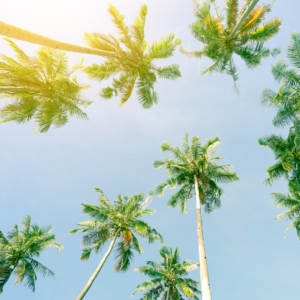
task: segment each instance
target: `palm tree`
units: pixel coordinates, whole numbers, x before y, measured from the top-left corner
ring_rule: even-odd
[[[86,106],[90,104],[82,95],[83,90],[89,86],[78,83],[76,77],[71,77],[73,71],[68,70],[68,61],[66,52],[56,50],[48,48],[41,48],[36,51],[37,57],[29,57],[12,41],[8,39],[9,44],[16,54],[16,59],[0,54],[0,98],[12,98],[0,111],[1,123],[10,121],[14,121],[18,123],[23,123],[34,120],[37,125],[37,132],[47,132],[52,124],[55,127],[60,127],[66,124],[71,116],[76,116],[87,120],[87,115],[78,106]]]
[[[124,22],[124,18],[114,6],[110,5],[108,10],[120,36],[119,39],[111,35],[107,35],[99,33],[85,34],[85,39],[90,47],[117,53],[129,59],[126,61],[122,61],[113,57],[107,57],[106,61],[100,64],[94,64],[83,69],[89,77],[101,81],[119,75],[119,78],[113,78],[111,86],[104,88],[99,95],[105,99],[110,99],[114,96],[120,96],[120,106],[124,105],[131,95],[135,86],[137,90],[138,100],[141,104],[143,108],[149,108],[158,101],[158,96],[154,89],[154,84],[157,80],[157,77],[161,78],[174,80],[181,76],[178,65],[173,65],[165,67],[157,67],[152,62],[157,59],[166,59],[172,56],[176,46],[181,40],[174,40],[174,34],[170,34],[149,44],[145,39],[144,29],[147,13],[147,6],[142,4],[138,15],[130,27],[126,26]],[[135,64],[126,62],[134,60]]]
[[[117,263],[115,264],[114,271],[121,272],[127,271],[133,258],[133,249],[141,254],[143,251],[135,234],[141,237],[148,238],[148,242],[152,243],[157,240],[162,242],[162,237],[156,230],[150,227],[147,223],[142,220],[142,216],[155,213],[152,209],[146,209],[153,199],[150,193],[146,200],[144,194],[122,197],[119,195],[112,205],[101,189],[97,188],[95,189],[99,196],[99,205],[82,204],[84,213],[88,214],[93,220],[77,223],[80,227],[71,231],[70,233],[75,233],[80,231],[84,234],[82,243],[84,248],[80,260],[88,260],[92,252],[98,253],[105,243],[110,241],[110,245],[106,253],[92,276],[85,287],[76,299],[77,300],[83,299],[101,270],[107,258],[111,252],[117,239],[119,239],[116,251]]]
[[[197,58],[208,57],[214,62],[211,66],[201,71],[199,75],[219,73],[226,73],[233,77],[235,90],[237,90],[236,83],[238,79],[237,69],[233,60],[233,54],[238,55],[241,59],[245,61],[247,67],[251,69],[260,65],[262,59],[269,57],[270,55],[275,56],[281,51],[277,48],[270,50],[264,47],[264,43],[271,39],[279,30],[283,21],[278,18],[274,18],[270,21],[262,24],[267,14],[271,12],[272,5],[270,4],[255,7],[259,0],[244,0],[239,10],[239,0],[226,0],[226,8],[221,12],[218,8],[214,0],[203,0],[198,3],[194,0],[194,13],[197,20],[190,25],[192,35],[199,41],[204,44],[203,50],[189,51],[181,48],[181,51],[188,56]],[[216,15],[211,15],[211,6],[214,5]]]
[[[48,38],[0,21],[0,35],[56,49],[86,54],[91,54],[101,56],[107,58],[107,61],[99,65],[95,64],[84,69],[90,77],[101,81],[119,73],[121,78],[113,80],[113,86],[102,90],[101,94],[105,99],[109,99],[114,95],[121,95],[121,105],[126,102],[130,96],[135,83],[137,88],[138,98],[144,108],[150,108],[157,100],[158,96],[153,87],[157,77],[168,79],[175,79],[181,76],[177,65],[173,65],[166,67],[157,67],[151,62],[155,59],[165,59],[172,56],[176,46],[181,40],[174,40],[174,34],[165,35],[161,40],[154,41],[150,46],[144,38],[144,28],[147,11],[147,7],[144,3],[140,8],[140,12],[130,29],[123,22],[124,17],[110,4],[108,12],[113,16],[113,21],[117,28],[120,35],[120,40],[110,35],[95,33],[84,35],[86,42],[92,47],[84,47],[61,42]],[[125,47],[127,49],[122,49],[121,42]]]
[[[289,180],[289,182],[293,181],[300,185],[300,183],[300,122],[295,120],[294,126],[290,128],[287,140],[280,136],[273,135],[258,139],[261,146],[269,147],[274,154],[276,161],[274,165],[270,166],[267,170],[268,178],[263,182],[267,185],[273,185],[275,180],[282,178]]]
[[[47,47],[54,49],[66,51],[71,52],[86,54],[95,55],[106,57],[114,56],[115,57],[123,60],[127,58],[125,58],[120,56],[116,53],[111,52],[103,50],[99,50],[91,48],[76,45],[58,41],[39,34],[34,33],[30,31],[8,24],[4,22],[0,21],[0,34],[6,37],[24,41],[42,46]]]
[[[284,60],[279,60],[276,65],[272,66],[272,73],[276,81],[281,84],[281,86],[277,93],[270,89],[265,89],[262,94],[261,100],[262,104],[274,108],[278,110],[273,120],[274,127],[283,127],[299,119],[300,114],[300,82],[300,34],[294,31],[291,35],[291,41],[287,48],[287,55],[289,62],[296,68],[289,68],[288,62]]]
[[[216,183],[226,183],[238,181],[239,179],[235,173],[230,170],[231,165],[219,165],[214,162],[223,158],[210,156],[218,150],[213,150],[220,142],[219,137],[209,138],[205,144],[201,145],[199,136],[193,137],[189,147],[188,134],[186,131],[182,145],[183,147],[181,151],[178,147],[172,147],[170,143],[165,141],[161,144],[161,152],[170,152],[175,158],[158,160],[154,160],[153,165],[156,169],[164,166],[169,173],[169,177],[167,180],[156,187],[156,194],[162,197],[166,188],[173,188],[177,185],[180,187],[178,191],[172,195],[168,202],[168,206],[172,208],[178,207],[181,213],[188,213],[187,200],[196,195],[198,245],[200,262],[200,271],[202,294],[203,300],[211,300],[211,295],[208,275],[208,271],[204,243],[202,226],[201,205],[204,205],[204,210],[208,213],[221,206],[220,198],[222,194],[222,190]]]
[[[144,296],[140,300],[154,300],[158,299],[173,300],[183,300],[182,294],[186,296],[190,299],[199,299],[196,295],[202,293],[196,288],[199,286],[199,282],[195,281],[190,278],[186,278],[189,272],[198,268],[199,264],[191,261],[183,260],[183,263],[180,263],[178,246],[173,253],[172,248],[164,246],[159,249],[159,253],[161,257],[161,264],[149,260],[146,265],[140,266],[134,270],[142,274],[146,275],[151,278],[151,279],[140,284],[132,296],[138,292],[144,292]]]
[[[286,231],[290,230],[291,228],[295,228],[299,239],[300,239],[300,195],[299,184],[297,184],[293,181],[291,181],[289,187],[289,194],[285,195],[281,193],[271,193],[271,197],[272,196],[277,207],[283,206],[284,207],[289,209],[285,212],[280,214],[276,217],[276,220],[284,219],[293,220],[293,221]]]
[[[63,247],[58,243],[56,241],[56,235],[51,233],[52,229],[52,226],[42,227],[36,224],[31,224],[31,219],[28,214],[22,221],[23,227],[19,229],[18,225],[13,226],[11,230],[8,233],[6,238],[0,230],[0,295],[3,291],[3,287],[10,278],[11,274],[15,275],[17,279],[15,283],[16,284],[25,280],[25,285],[34,292],[35,290],[35,282],[37,279],[37,272],[44,276],[54,276],[53,272],[35,259],[37,257],[48,248],[53,247],[60,251]]]

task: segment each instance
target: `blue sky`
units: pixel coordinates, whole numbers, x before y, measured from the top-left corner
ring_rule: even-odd
[[[55,279],[38,277],[35,294],[21,284],[14,286],[12,278],[6,285],[2,298],[6,300],[25,299],[75,299],[100,262],[105,249],[87,262],[79,262],[81,235],[68,235],[68,231],[76,227],[76,223],[88,219],[81,211],[80,203],[97,204],[97,196],[92,188],[100,186],[112,202],[118,194],[131,195],[148,192],[165,178],[165,171],[152,169],[152,160],[163,157],[160,151],[160,145],[165,139],[178,146],[186,129],[191,136],[198,135],[204,140],[218,134],[222,140],[219,155],[232,165],[240,178],[239,182],[226,186],[221,209],[203,217],[204,237],[213,299],[247,300],[280,299],[298,300],[300,292],[299,277],[300,262],[299,258],[300,243],[294,230],[283,236],[289,223],[284,221],[275,222],[275,216],[283,211],[275,207],[269,195],[273,191],[286,193],[286,181],[279,182],[270,189],[261,184],[266,177],[265,169],[275,161],[269,149],[260,147],[257,141],[259,137],[275,133],[286,136],[288,129],[280,130],[274,128],[271,122],[274,112],[260,105],[260,94],[264,87],[279,88],[271,74],[271,66],[278,58],[266,59],[262,66],[254,70],[248,70],[239,59],[235,58],[240,78],[239,82],[240,94],[234,94],[232,79],[225,75],[200,77],[199,71],[210,63],[208,59],[198,60],[189,59],[177,52],[172,59],[157,65],[179,64],[183,76],[175,82],[161,80],[155,85],[160,97],[159,104],[148,110],[142,110],[134,94],[123,108],[118,107],[118,99],[104,101],[97,95],[101,87],[108,85],[90,82],[93,87],[86,94],[93,103],[87,110],[89,121],[73,119],[63,128],[50,130],[47,134],[33,135],[33,124],[19,125],[12,123],[0,124],[0,229],[5,233],[28,212],[34,221],[43,225],[52,224],[64,249],[59,255],[53,250],[47,250],[39,260],[55,272]],[[114,32],[107,9],[108,1],[80,0],[48,1],[14,0],[1,3],[0,20],[69,43],[82,44],[83,32]],[[189,211],[187,215],[181,215],[178,210],[170,210],[166,204],[170,191],[162,198],[155,198],[150,207],[157,212],[146,220],[163,235],[167,246],[179,247],[182,258],[198,261],[196,225],[195,199],[189,200]],[[192,1],[166,0],[149,0],[146,27],[146,36],[149,41],[173,31],[187,49],[198,49],[202,46],[191,37],[188,26],[193,20]],[[113,273],[114,255],[111,255],[86,297],[87,300],[106,299],[140,299],[138,294],[131,298],[132,293],[145,278],[130,270],[124,274]],[[275,3],[271,16],[283,17],[283,26],[281,31],[267,46],[283,48],[280,58],[285,58],[285,49],[292,31],[299,30],[299,1],[279,1]],[[140,1],[134,0],[129,1],[116,0],[112,2],[125,16],[129,25],[138,10]],[[159,242],[149,246],[143,241],[144,254],[135,258],[131,270],[149,260],[158,260]],[[36,46],[17,41],[27,54],[33,55]],[[12,55],[7,43],[0,40],[1,53]],[[101,62],[101,58],[94,56],[85,56],[85,64]],[[70,54],[71,63],[79,62],[82,54]],[[85,76],[79,73],[78,77],[80,82],[89,82]],[[193,271],[191,277],[199,281],[199,271]]]

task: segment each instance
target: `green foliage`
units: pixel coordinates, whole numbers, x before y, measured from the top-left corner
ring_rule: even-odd
[[[33,258],[39,257],[40,253],[51,247],[55,247],[59,252],[63,247],[58,243],[56,241],[56,235],[51,233],[52,229],[52,226],[42,227],[36,224],[31,224],[31,219],[28,214],[22,221],[23,227],[19,229],[18,225],[13,226],[11,230],[8,233],[6,238],[0,230],[0,295],[3,291],[3,288],[5,284],[9,279],[12,273],[17,278],[15,284],[24,281],[26,286],[34,292],[35,290],[35,282],[37,279],[37,272],[44,276],[54,276],[54,273],[36,260]]]
[[[272,66],[272,73],[275,80],[282,85],[276,93],[270,89],[265,89],[262,94],[261,99],[262,104],[277,110],[275,117],[273,119],[274,126],[279,127],[283,127],[287,125],[293,124],[289,131],[287,139],[282,138],[281,136],[273,135],[259,139],[259,143],[270,148],[275,156],[276,162],[267,169],[268,178],[263,182],[268,185],[273,185],[275,180],[282,178],[288,180],[289,188],[289,194],[285,195],[280,193],[271,193],[276,205],[288,208],[289,210],[277,216],[276,220],[283,219],[294,220],[287,230],[295,228],[298,236],[300,240],[300,200],[299,196],[300,178],[300,174],[299,170],[300,164],[300,123],[299,119],[300,105],[300,97],[299,93],[300,89],[300,77],[299,73],[300,61],[300,34],[294,31],[291,35],[291,40],[287,48],[287,56],[290,63],[295,67],[290,69],[288,62],[284,60],[279,60],[276,65]]]
[[[168,300],[183,300],[182,294],[190,299],[198,300],[197,294],[198,295],[202,293],[198,290],[199,283],[187,277],[189,272],[198,268],[199,264],[191,261],[183,260],[183,263],[180,263],[178,246],[173,253],[171,246],[170,248],[164,246],[159,249],[159,251],[161,258],[161,264],[149,260],[146,265],[140,266],[134,270],[151,278],[151,279],[140,284],[132,296],[136,293],[143,291],[144,295],[141,300],[163,299]]]
[[[149,226],[149,224],[143,221],[142,217],[147,214],[154,214],[153,210],[147,208],[153,198],[151,192],[146,199],[143,193],[132,197],[128,196],[123,197],[119,195],[112,205],[101,189],[95,188],[99,196],[99,201],[98,205],[81,204],[83,208],[83,212],[89,215],[93,220],[77,223],[80,227],[73,230],[70,233],[82,232],[84,234],[82,241],[83,251],[80,260],[88,260],[92,252],[98,253],[99,251],[107,242],[112,240],[116,235],[119,240],[116,249],[116,255],[117,261],[115,265],[114,270],[118,272],[123,272],[127,271],[133,258],[134,252],[142,253],[142,249],[136,236],[148,239],[149,244],[157,240],[162,242],[162,236],[154,229]]]
[[[162,142],[161,149],[162,152],[169,152],[175,157],[170,159],[156,160],[153,163],[153,167],[156,168],[164,167],[168,171],[169,177],[166,181],[160,184],[156,187],[155,191],[158,196],[162,196],[166,188],[174,188],[179,185],[179,190],[172,195],[168,202],[168,206],[172,208],[178,207],[181,213],[185,213],[188,211],[187,206],[187,200],[193,197],[195,193],[195,175],[197,177],[200,198],[206,212],[210,212],[221,205],[220,198],[223,192],[217,183],[227,183],[239,180],[235,172],[231,172],[231,165],[219,165],[214,162],[223,158],[218,157],[210,157],[216,152],[215,148],[220,142],[219,137],[209,138],[206,143],[202,145],[198,136],[193,137],[189,146],[188,135],[186,131],[182,144],[182,150],[178,146],[174,147],[168,142]]]
[[[288,62],[284,60],[279,60],[276,65],[272,66],[272,73],[276,81],[281,84],[281,86],[277,93],[268,88],[264,90],[261,97],[261,101],[263,105],[276,109],[277,113],[273,119],[274,126],[279,127],[283,127],[299,120],[300,113],[300,92],[300,76],[299,72],[300,64],[300,34],[294,31],[291,35],[291,41],[287,48],[287,55],[289,62],[296,68],[290,68]]]
[[[286,195],[279,193],[272,193],[271,196],[273,197],[275,205],[278,207],[282,206],[288,209],[289,210],[285,212],[280,214],[276,217],[276,220],[284,219],[289,220],[293,220],[293,221],[287,229],[288,230],[295,228],[299,239],[300,239],[300,196],[299,183],[295,184],[295,182],[291,180],[289,188],[289,193],[290,194]]]
[[[77,81],[76,77],[71,78],[72,72],[68,68],[68,64],[67,53],[49,48],[39,48],[36,53],[36,57],[28,57],[13,41],[6,39],[16,54],[16,59],[4,55],[0,55],[0,97],[9,99],[9,103],[4,106],[0,111],[1,123],[10,121],[14,121],[21,124],[33,120],[37,124],[36,132],[47,132],[51,126],[58,127],[64,126],[73,115],[83,119],[87,119],[87,115],[78,106],[86,106],[90,104],[82,95],[83,90],[87,88],[87,85],[80,85]]]
[[[271,12],[271,4],[255,7],[246,17],[244,14],[253,1],[244,1],[242,6],[239,11],[238,0],[226,0],[226,7],[221,14],[213,0],[203,0],[198,3],[194,0],[194,13],[196,20],[190,26],[192,35],[199,41],[204,44],[202,50],[194,51],[188,51],[181,47],[181,51],[188,56],[197,58],[208,57],[214,62],[210,67],[206,68],[199,73],[202,75],[207,74],[224,73],[233,77],[235,90],[237,90],[236,83],[238,79],[238,72],[233,60],[233,54],[238,55],[241,59],[245,61],[247,68],[253,68],[259,66],[264,58],[277,55],[279,51],[278,49],[270,50],[264,47],[264,43],[270,40],[280,29],[283,20],[274,17],[271,21],[263,23],[267,14]],[[211,5],[215,6],[216,16],[211,15]]]
[[[169,79],[174,80],[181,76],[178,65],[172,65],[167,67],[161,68],[154,65],[153,61],[157,59],[167,59],[173,56],[176,46],[180,41],[175,38],[174,34],[169,34],[149,44],[145,39],[144,30],[147,13],[147,6],[142,4],[138,15],[131,26],[126,26],[124,22],[124,18],[114,6],[110,5],[108,10],[112,17],[112,20],[117,29],[119,35],[119,39],[111,35],[96,33],[89,34],[85,32],[85,40],[89,46],[101,50],[113,52],[118,55],[114,57],[108,57],[102,64],[94,64],[83,69],[89,78],[101,81],[112,78],[112,85],[102,89],[99,95],[105,99],[110,99],[114,96],[120,96],[120,106],[125,104],[132,94],[134,87],[136,88],[138,99],[143,108],[147,109],[158,103],[158,96],[154,89],[154,85],[157,81],[157,78]]]
[[[273,185],[275,180],[282,178],[289,180],[289,182],[294,182],[300,186],[300,172],[299,174],[300,162],[299,158],[300,156],[300,121],[295,122],[293,127],[290,128],[288,138],[286,139],[282,138],[281,136],[273,135],[258,139],[261,146],[265,146],[270,148],[274,154],[276,161],[274,165],[270,166],[267,170],[268,178],[263,182],[267,185]]]

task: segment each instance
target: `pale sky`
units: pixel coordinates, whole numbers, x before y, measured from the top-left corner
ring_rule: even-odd
[[[279,88],[271,74],[271,65],[284,56],[290,33],[295,30],[300,31],[299,16],[300,3],[295,0],[276,0],[271,17],[283,17],[283,26],[281,31],[267,46],[272,47],[282,46],[282,53],[277,59],[269,58],[257,69],[249,71],[239,59],[235,58],[240,77],[239,83],[240,94],[236,95],[232,89],[232,79],[225,75],[199,77],[198,72],[205,66],[209,66],[210,61],[189,59],[178,52],[170,59],[164,62],[156,61],[157,65],[179,64],[183,77],[174,82],[161,80],[155,85],[160,97],[159,104],[148,110],[143,110],[137,101],[135,93],[124,107],[118,108],[118,99],[104,101],[98,95],[100,88],[107,86],[107,81],[101,84],[88,80],[82,73],[77,74],[80,82],[88,82],[93,86],[86,94],[94,103],[86,110],[90,121],[73,119],[63,128],[51,129],[48,133],[33,135],[33,124],[19,125],[12,123],[0,124],[0,230],[5,233],[28,212],[34,221],[43,225],[52,224],[64,249],[60,254],[50,249],[40,256],[40,261],[55,272],[55,279],[39,277],[34,294],[22,284],[13,287],[13,278],[6,284],[2,298],[6,300],[26,299],[30,300],[75,299],[96,268],[108,246],[99,254],[91,257],[88,262],[79,262],[81,236],[67,234],[77,223],[88,219],[81,211],[80,203],[97,204],[97,198],[93,188],[97,186],[104,190],[112,202],[118,194],[131,195],[148,192],[165,178],[165,171],[152,169],[152,160],[165,156],[160,153],[160,145],[165,139],[178,146],[186,129],[192,135],[200,135],[203,141],[217,134],[222,139],[219,156],[224,157],[224,163],[231,163],[242,181],[223,187],[225,191],[221,209],[203,216],[204,237],[213,299],[244,300],[282,300],[299,300],[300,289],[299,280],[299,259],[300,243],[294,230],[290,230],[284,239],[284,233],[290,222],[284,221],[275,222],[275,216],[284,210],[275,207],[268,195],[272,192],[286,192],[286,181],[279,182],[270,189],[261,184],[266,177],[265,171],[275,160],[269,150],[258,145],[258,138],[272,133],[287,135],[288,128],[281,130],[274,128],[271,122],[274,112],[260,105],[260,94],[264,87]],[[83,45],[82,36],[84,32],[94,32],[115,33],[107,11],[108,1],[49,0],[37,1],[5,0],[1,2],[0,20],[66,42]],[[189,214],[180,216],[179,210],[170,210],[166,204],[170,191],[162,198],[155,198],[151,206],[157,212],[146,220],[163,235],[167,246],[179,247],[182,259],[198,260],[196,225],[195,199],[189,200]],[[166,0],[149,0],[146,27],[146,39],[151,40],[173,31],[187,49],[200,49],[202,45],[192,38],[188,25],[194,21],[192,1]],[[115,261],[112,253],[85,299],[89,300],[104,299],[139,299],[143,294],[138,294],[131,298],[132,291],[146,279],[131,270],[149,260],[159,260],[158,250],[161,244],[148,245],[143,240],[144,255],[136,255],[130,270],[124,274],[117,274],[112,271]],[[129,24],[138,11],[140,1],[112,0],[112,4],[126,16],[125,21]],[[33,55],[37,46],[15,41],[27,54]],[[13,56],[6,41],[0,40],[1,53]],[[85,55],[85,64],[101,62],[102,58]],[[70,54],[71,63],[79,62],[83,54]],[[199,271],[193,271],[190,276],[199,282]]]

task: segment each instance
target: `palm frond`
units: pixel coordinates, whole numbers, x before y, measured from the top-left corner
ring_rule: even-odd
[[[80,260],[81,261],[88,260],[93,250],[93,248],[84,248],[81,255]]]
[[[133,247],[131,243],[129,246],[126,246],[124,242],[122,241],[118,243],[116,251],[116,256],[117,262],[114,267],[114,271],[119,272],[126,272],[129,268],[131,262],[133,258]]]
[[[143,58],[143,54],[146,45],[144,37],[145,38],[144,30],[147,13],[147,7],[145,4],[141,4],[138,15],[135,19],[132,26],[130,27],[130,31],[135,41],[135,47],[139,54],[141,58]]]
[[[112,17],[112,21],[115,25],[118,30],[118,34],[121,36],[120,40],[128,49],[132,51],[133,47],[133,43],[128,26],[125,25],[124,20],[124,15],[121,15],[119,11],[111,4],[109,4],[108,12],[110,13]]]
[[[105,35],[107,34],[97,33],[95,32],[91,34],[87,33],[84,33],[84,39],[85,41],[90,47],[110,52],[114,52],[117,54],[123,54],[124,52],[120,44],[120,41],[112,35],[111,34]],[[114,58],[117,59],[117,58],[118,57]]]
[[[143,108],[148,109],[152,107],[153,105],[158,103],[158,96],[156,92],[155,90],[154,92],[154,86],[153,86],[156,81],[156,77],[154,73],[148,73],[146,76],[146,74],[138,79],[137,84],[137,94],[139,103],[141,104]]]
[[[92,64],[94,65],[84,67],[84,71],[88,76],[89,78],[97,80],[101,82],[102,81],[108,79],[113,76],[117,74],[122,70],[122,66],[120,66],[110,61],[105,61],[104,63],[97,65],[99,64]]]
[[[167,79],[175,80],[180,77],[181,77],[181,74],[179,70],[179,66],[177,65],[173,65],[169,66],[161,68],[156,68],[157,73],[160,78]]]
[[[268,22],[267,22],[254,31],[249,33],[249,36],[250,40],[258,42],[266,42],[270,40],[274,35],[278,33],[282,25],[282,19],[280,18],[275,18]]]
[[[8,268],[3,271],[1,269],[0,282],[0,296],[1,294],[2,292],[3,294],[3,290],[4,286],[9,279],[14,269],[12,268]]]
[[[154,59],[165,59],[170,58],[173,54],[175,50],[176,45],[180,43],[180,40],[176,39],[173,43],[174,38],[175,40],[175,35],[173,34],[168,34],[163,37],[159,40],[157,40],[151,43],[148,47],[147,53],[147,57],[153,60]]]
[[[287,54],[290,61],[295,67],[300,68],[300,36],[298,32],[294,31],[291,35],[291,38],[292,40],[288,46],[287,50]]]
[[[230,0],[226,1],[227,8],[226,9],[226,16],[227,28],[232,28],[236,25],[238,13],[238,0]]]

